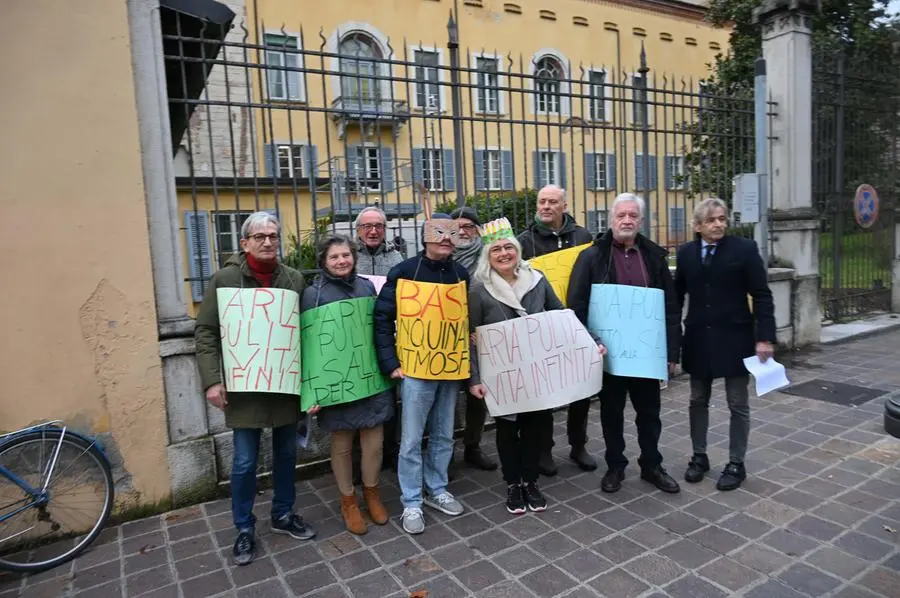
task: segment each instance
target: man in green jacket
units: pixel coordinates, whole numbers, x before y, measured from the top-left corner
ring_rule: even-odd
[[[316,532],[299,516],[293,513],[295,498],[296,428],[300,415],[300,401],[297,395],[253,392],[226,392],[222,368],[222,353],[217,288],[243,289],[265,287],[291,290],[302,296],[304,281],[299,272],[278,262],[278,248],[280,241],[280,222],[268,212],[257,212],[250,215],[241,227],[240,253],[232,257],[211,277],[196,321],[195,336],[197,360],[206,400],[215,407],[224,410],[226,423],[233,431],[233,456],[231,478],[233,521],[238,533],[233,549],[235,564],[246,565],[252,561],[255,553],[255,520],[253,506],[257,488],[256,474],[262,428],[272,428],[272,452],[274,493],[271,508],[271,531],[303,540],[314,538]]]

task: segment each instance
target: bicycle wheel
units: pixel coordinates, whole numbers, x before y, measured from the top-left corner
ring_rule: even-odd
[[[46,502],[35,504],[33,498],[4,476],[0,477],[0,568],[21,572],[36,572],[52,568],[73,559],[95,540],[109,517],[113,504],[114,486],[109,462],[98,447],[80,437],[54,429],[38,429],[15,437],[0,445],[0,464],[39,491],[42,487],[58,445],[58,457],[49,479]],[[30,503],[30,507],[15,515],[10,514]]]

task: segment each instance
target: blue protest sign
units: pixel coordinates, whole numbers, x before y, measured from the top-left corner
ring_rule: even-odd
[[[660,289],[611,284],[593,284],[591,292],[588,314],[588,328],[608,348],[608,354],[604,362],[605,371],[614,375],[663,380],[668,380],[665,304],[664,292]]]

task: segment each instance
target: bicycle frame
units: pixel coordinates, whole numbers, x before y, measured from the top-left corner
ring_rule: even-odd
[[[42,489],[36,489],[7,468],[0,464],[0,476],[10,480],[25,492],[32,500],[10,513],[0,515],[0,523],[1,523],[30,508],[48,500],[47,489],[58,459],[59,452],[67,432],[67,427],[58,428],[53,425],[61,422],[56,421],[45,423],[15,431],[11,433],[0,436],[0,449],[7,442],[19,435],[41,429],[53,428],[60,430],[60,435],[51,459],[46,470],[42,475]]]

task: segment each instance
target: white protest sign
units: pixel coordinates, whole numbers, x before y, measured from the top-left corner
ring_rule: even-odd
[[[299,395],[301,388],[301,367],[299,294],[291,290],[271,288],[218,288],[217,295],[225,385],[228,391],[239,392],[243,391],[292,394]]]
[[[487,391],[485,399],[490,415],[496,416],[535,411],[559,407],[598,393],[602,388],[603,360],[593,339],[571,310],[557,310],[521,317],[477,328],[478,361],[481,380]]]

